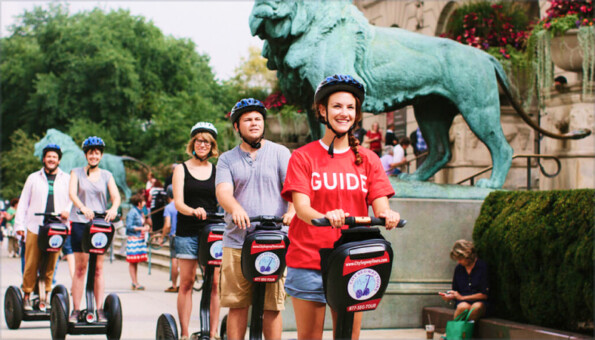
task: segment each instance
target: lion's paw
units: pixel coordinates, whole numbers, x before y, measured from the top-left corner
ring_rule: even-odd
[[[420,180],[419,176],[417,176],[414,172],[413,174],[407,173],[402,173],[398,175],[398,178],[402,180],[412,181],[416,181]]]
[[[498,189],[502,188],[502,184],[494,183],[496,182],[491,179],[488,179],[484,178],[478,180],[475,186],[479,188]]]

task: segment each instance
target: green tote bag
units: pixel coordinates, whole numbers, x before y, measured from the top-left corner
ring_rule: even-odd
[[[446,327],[446,340],[454,340],[471,339],[473,335],[474,322],[469,322],[468,319],[473,309],[469,310],[464,311],[452,321],[448,321]]]

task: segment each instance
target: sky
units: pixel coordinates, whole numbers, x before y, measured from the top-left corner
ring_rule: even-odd
[[[73,0],[60,2],[69,4],[70,13],[88,10],[98,7],[106,11],[119,8],[128,9],[132,15],[140,15],[153,22],[166,35],[170,35],[176,38],[188,38],[196,44],[197,53],[210,55],[210,64],[217,78],[224,80],[233,76],[234,69],[240,65],[241,57],[248,57],[248,47],[253,46],[262,47],[262,41],[257,37],[251,37],[248,20],[254,1],[250,0],[235,1],[229,0],[197,0],[175,1],[166,0],[154,1],[120,1],[116,0],[100,1]],[[37,5],[46,7],[51,1],[12,1],[0,0],[0,33],[3,38],[11,35],[7,28],[16,22],[15,16],[32,9]]]

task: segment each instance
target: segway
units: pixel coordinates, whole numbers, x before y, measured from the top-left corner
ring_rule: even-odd
[[[35,213],[36,216],[45,216],[44,225],[39,227],[38,238],[38,246],[41,253],[41,260],[38,272],[36,288],[37,296],[30,294],[30,299],[33,310],[28,311],[24,309],[24,299],[20,289],[15,286],[10,286],[5,293],[4,313],[6,323],[9,329],[18,329],[22,321],[39,321],[50,320],[50,312],[51,308],[40,306],[41,302],[46,301],[45,276],[47,270],[48,258],[48,253],[54,253],[60,251],[68,234],[68,228],[65,224],[61,222],[59,213]],[[64,286],[58,285],[52,291],[51,296],[62,295],[68,300],[68,294]]]
[[[200,318],[201,330],[191,335],[191,339],[210,340],[210,308],[212,285],[215,268],[220,266],[223,253],[222,241],[224,230],[226,225],[223,219],[224,214],[211,213],[207,213],[207,223],[199,235],[198,261],[200,266],[204,267],[204,272],[201,297],[200,306]],[[157,322],[156,337],[157,340],[178,340],[178,333],[175,319],[170,313],[165,313],[160,315]]]
[[[371,226],[385,226],[385,219],[368,217],[346,217],[345,224],[350,228],[341,230],[341,237],[335,243],[332,249],[320,249],[323,284],[327,302],[332,309],[337,312],[337,324],[334,339],[351,339],[355,312],[367,311],[376,309],[385,291],[389,281],[392,267],[393,253],[390,243],[383,238],[378,228],[371,228]],[[327,218],[313,219],[312,224],[316,226],[331,226]],[[403,228],[407,220],[401,220],[396,227]]]
[[[106,213],[94,212],[95,216],[91,222],[87,224],[83,234],[82,243],[82,249],[85,253],[89,253],[86,288],[86,309],[81,311],[76,323],[69,322],[70,306],[67,298],[68,294],[59,294],[52,296],[51,305],[51,315],[50,324],[52,339],[64,339],[67,334],[79,335],[84,334],[106,334],[108,339],[120,339],[122,328],[122,313],[120,300],[116,294],[109,294],[104,301],[104,311],[108,322],[99,322],[96,317],[94,290],[96,263],[98,255],[105,254],[109,247],[113,237],[115,229],[111,223],[105,221]]]
[[[256,217],[250,217],[250,223],[260,222],[251,233],[246,236],[242,248],[241,259],[242,275],[249,281],[253,283],[252,306],[249,339],[254,340],[258,340],[262,339],[262,329],[266,283],[273,283],[278,281],[284,274],[286,265],[285,256],[289,242],[286,232],[282,231],[282,224],[283,218],[275,216],[258,216]],[[222,339],[227,339],[227,314],[222,321],[220,335]]]

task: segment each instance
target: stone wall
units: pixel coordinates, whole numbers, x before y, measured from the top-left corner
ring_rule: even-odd
[[[560,158],[562,165],[562,172],[552,179],[540,174],[539,188],[543,190],[589,188],[595,188],[595,135],[591,135],[581,140],[559,140],[548,138],[544,138],[541,143],[541,151],[545,154],[554,154]],[[570,131],[587,128],[595,132],[595,97],[591,96],[583,97],[580,87],[569,88],[567,92],[561,93],[557,92],[552,95],[550,100],[546,101],[546,105],[541,115],[541,125],[545,128],[552,131]]]

